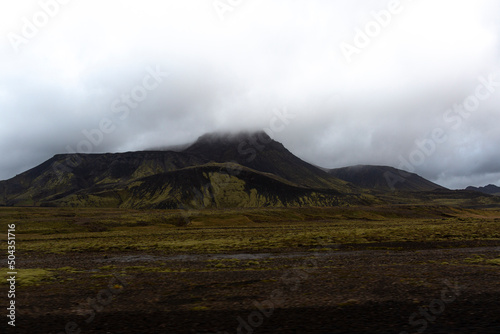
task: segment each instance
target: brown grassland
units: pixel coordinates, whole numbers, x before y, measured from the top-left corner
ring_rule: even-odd
[[[214,210],[136,210],[128,209],[0,207],[0,217],[4,230],[2,242],[6,239],[7,224],[16,224],[17,309],[16,328],[7,328],[13,333],[242,333],[412,333],[500,333],[499,300],[500,296],[500,209],[464,209],[451,206],[405,205],[388,205],[367,207],[222,209]],[[456,292],[453,301],[444,303],[441,292],[445,289]],[[5,297],[8,289],[4,278],[0,293]],[[6,259],[2,271],[6,275]]]

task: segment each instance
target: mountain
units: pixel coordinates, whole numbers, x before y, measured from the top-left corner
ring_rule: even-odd
[[[500,187],[499,187],[495,185],[491,184],[484,187],[476,187],[470,186],[466,188],[466,190],[471,191],[475,191],[480,192],[486,194],[494,195],[496,196],[500,196]]]
[[[427,191],[442,190],[446,189],[416,174],[408,172],[391,167],[383,166],[359,165],[341,168],[332,169],[327,172],[337,178],[351,183],[361,188],[384,191]]]
[[[209,134],[201,137],[193,144],[181,151],[149,151],[106,154],[64,154],[56,155],[42,164],[11,179],[0,182],[0,205],[25,206],[93,206],[151,208],[181,208],[192,205],[196,207],[285,206],[315,206],[377,203],[373,196],[365,195],[353,185],[338,179],[296,157],[281,144],[273,140],[263,132],[232,134]]]
[[[296,157],[281,144],[262,132],[247,132],[243,133],[215,133],[202,136],[192,144],[178,147],[174,150],[167,150],[96,154],[58,154],[41,164],[8,180],[0,181],[0,206],[36,206],[109,207],[173,209],[194,210],[204,208],[313,206],[343,206],[385,204],[440,205],[455,205],[463,207],[499,207],[500,197],[473,191],[452,191],[439,186],[417,175],[389,167],[377,166],[358,166],[327,170],[312,165]]]

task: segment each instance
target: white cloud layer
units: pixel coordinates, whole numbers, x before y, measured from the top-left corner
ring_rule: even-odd
[[[95,153],[145,149],[192,141],[204,133],[213,131],[268,128],[276,110],[285,110],[296,115],[282,131],[274,131],[273,137],[306,161],[325,167],[338,167],[356,164],[377,164],[408,167],[425,177],[451,188],[462,188],[468,185],[500,184],[500,160],[498,156],[500,103],[500,4],[493,0],[474,1],[462,0],[379,1],[277,0],[181,0],[105,0],[28,0],[20,2],[5,1],[0,4],[0,139],[0,179],[9,178],[57,154],[84,148]],[[148,71],[156,68],[169,73],[156,82]],[[355,50],[347,59],[341,46],[347,44]],[[91,148],[80,144],[86,140],[91,143]],[[441,133],[438,141],[432,134]]]

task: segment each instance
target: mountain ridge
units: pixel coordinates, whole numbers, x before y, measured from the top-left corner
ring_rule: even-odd
[[[466,190],[471,191],[475,191],[480,192],[486,194],[494,195],[496,196],[500,196],[500,187],[497,186],[492,184],[490,184],[483,187],[478,187],[470,186],[465,189]]]

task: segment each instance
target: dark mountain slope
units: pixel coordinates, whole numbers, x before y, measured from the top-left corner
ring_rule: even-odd
[[[382,166],[359,165],[355,166],[333,169],[329,170],[328,173],[333,176],[340,179],[351,183],[361,188],[385,191],[392,191],[396,190],[403,191],[432,191],[438,189],[447,189],[440,186],[413,173],[409,173],[392,167]]]

